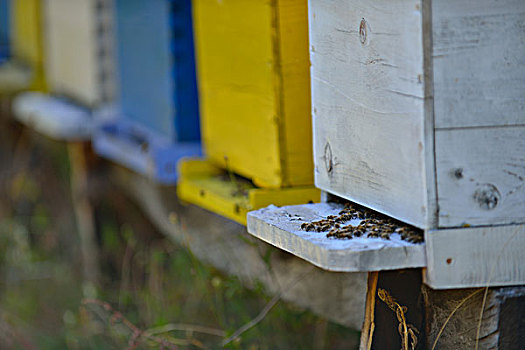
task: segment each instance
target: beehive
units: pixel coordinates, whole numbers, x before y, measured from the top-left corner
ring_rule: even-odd
[[[253,180],[256,185],[263,187],[278,187],[296,185],[308,185],[312,183],[311,143],[307,20],[307,4],[301,0],[263,1],[251,1],[229,0],[221,2],[213,0],[196,0],[194,11],[198,69],[202,114],[203,141],[207,158],[223,168],[227,157],[228,167],[236,173]]]
[[[228,0],[220,2],[213,0],[196,0],[194,4],[194,21],[203,146],[206,158],[210,165],[250,180],[258,188],[282,189],[282,193],[288,189],[299,187],[310,188],[309,194],[295,201],[318,200],[318,191],[313,190],[313,172],[311,134],[307,21],[306,1],[294,0],[264,1],[260,0],[252,1]],[[179,183],[179,194],[186,200],[199,203],[210,209],[209,199],[201,200],[199,185],[184,177]],[[273,195],[275,201],[279,196]],[[233,213],[228,217],[237,216]]]
[[[1,16],[10,18],[2,18],[0,26],[4,41],[0,45],[3,45],[4,54],[9,55],[8,59],[0,67],[0,91],[5,92],[12,92],[28,88],[40,90],[45,89],[43,66],[42,26],[41,15],[41,0],[21,0],[17,1],[3,0],[1,4]]]
[[[469,287],[491,284],[523,284],[525,275],[518,267],[524,263],[519,251],[524,247],[523,237],[525,217],[525,113],[525,43],[519,39],[525,37],[525,28],[521,24],[525,15],[525,3],[511,0],[500,2],[485,0],[474,3],[466,0],[426,1],[401,0],[368,2],[363,0],[310,0],[309,5],[314,155],[316,186],[329,193],[349,200],[425,230],[426,244],[426,262],[417,259],[417,264],[427,267],[427,282],[436,288]],[[264,219],[254,217],[252,231]],[[380,269],[390,268],[387,258]]]
[[[116,0],[116,27],[119,100],[117,104],[118,109],[114,116],[116,120],[99,128],[95,135],[94,142],[97,152],[139,172],[148,174],[162,182],[170,183],[176,181],[176,161],[183,156],[195,156],[200,154],[200,136],[198,102],[195,72],[191,0]]]
[[[45,44],[47,80],[51,91],[55,94],[65,96],[81,105],[91,108],[95,108],[113,100],[115,84],[114,79],[113,35],[112,0],[47,0],[45,4],[44,12],[45,26]]]

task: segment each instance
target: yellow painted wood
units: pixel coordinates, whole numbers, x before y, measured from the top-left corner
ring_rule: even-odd
[[[201,112],[201,123],[204,149],[209,160],[220,167],[230,170],[252,180],[258,186],[271,188],[308,185],[313,184],[313,167],[310,106],[307,10],[307,1],[301,0],[195,0],[193,6]]]
[[[256,187],[249,181],[236,177],[204,160],[198,159],[186,159],[179,162],[179,181],[177,187],[177,194],[181,200],[198,205],[206,209],[231,219],[246,226],[246,216],[248,211],[262,208],[272,204],[279,206],[297,204],[320,201],[320,191],[312,186],[300,186],[288,188],[265,189]]]
[[[42,23],[41,0],[15,0],[11,2],[11,27],[11,43],[12,53],[16,61],[27,65],[33,72],[33,78],[30,89],[37,90],[45,90],[45,83],[43,65],[43,56]]]

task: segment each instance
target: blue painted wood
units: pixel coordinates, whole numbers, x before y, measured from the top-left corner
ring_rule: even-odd
[[[121,119],[117,122],[110,122],[99,125],[95,130],[93,137],[93,146],[96,152],[139,173],[143,174],[163,184],[175,184],[177,180],[177,163],[180,158],[197,156],[201,155],[200,142],[174,142],[136,123]]]
[[[10,0],[0,0],[0,64],[8,59],[10,54],[9,45],[10,19],[9,8],[9,4]]]
[[[200,139],[198,116],[197,88],[196,84],[190,0],[116,0],[116,19],[120,96],[120,106],[124,118],[135,122],[174,141],[191,141]]]
[[[175,87],[175,108],[177,112],[175,120],[175,128],[177,135],[177,140],[182,141],[200,140],[200,134],[198,95],[196,76],[195,57],[191,0],[171,0],[171,17],[172,39],[171,43],[173,59],[174,63],[173,76]]]
[[[170,184],[176,183],[177,177],[176,164],[181,157],[201,155],[199,117],[194,51],[191,0],[116,0],[116,11],[115,15],[116,27],[119,100],[111,122],[103,123],[96,127],[93,136],[93,145],[97,153],[135,171],[146,175],[161,183]]]

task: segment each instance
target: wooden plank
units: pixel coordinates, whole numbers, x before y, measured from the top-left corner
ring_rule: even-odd
[[[405,269],[401,270],[383,271],[378,272],[374,312],[375,325],[371,344],[367,343],[369,350],[399,349],[404,350],[426,349],[426,337],[425,316],[422,289],[422,276],[421,269]]]
[[[306,4],[305,0],[257,1],[233,1],[199,0],[194,2],[194,20],[203,143],[208,158],[220,167],[229,169],[252,180],[259,187],[275,187],[313,184],[311,150],[309,100]]]
[[[439,216],[439,227],[456,227],[466,225],[488,225],[518,223],[525,222],[525,127],[497,127],[491,128],[449,130],[436,130],[436,161],[438,194],[440,211]]]
[[[116,0],[117,11],[116,22],[117,33],[120,100],[122,112],[127,118],[141,124],[170,139],[175,141],[174,121],[175,111],[174,101],[175,93],[175,88],[172,76],[172,59],[170,49],[170,21],[169,1],[163,0],[146,1],[140,0]]]
[[[427,343],[428,349],[475,349],[481,309],[483,304],[484,294],[484,289],[433,290],[423,284],[422,289],[426,311],[426,319]],[[479,349],[505,350],[510,348],[498,347],[498,339],[502,329],[498,326],[502,303],[500,294],[498,289],[489,289],[486,297],[484,310],[479,331]]]
[[[305,185],[313,185],[314,177],[313,170],[311,112],[310,87],[310,63],[308,57],[308,13],[307,2],[303,0],[278,0],[276,9],[279,40],[274,40],[274,47],[279,53],[278,71],[282,76],[278,77],[280,89],[276,91],[276,97],[279,101],[280,125],[279,131],[281,147],[282,179],[282,186]]]
[[[427,260],[426,283],[431,287],[437,289],[464,288],[492,286],[520,285],[525,284],[525,256],[523,252],[525,248],[525,225],[507,225],[487,227],[451,229],[431,231],[426,234],[425,240],[427,248]]]
[[[29,127],[51,138],[63,141],[89,141],[93,130],[93,120],[90,112],[85,109],[52,96],[46,94],[35,92],[27,92],[17,95],[14,100],[12,107],[14,116],[17,120]]]
[[[10,47],[11,53],[15,60],[31,68],[33,76],[30,88],[41,90],[45,89],[45,83],[43,67],[44,58],[43,51],[43,27],[41,17],[41,0],[12,0],[10,4],[11,18],[11,43]]]
[[[425,101],[421,2],[408,0],[392,1],[385,0],[372,2],[361,0],[310,0],[310,27],[314,137],[315,182],[319,188],[419,227],[427,227],[431,215],[428,205],[425,156],[426,148],[432,146],[425,142]]]
[[[177,193],[181,200],[197,205],[242,224],[246,226],[246,216],[249,211],[265,207],[271,204],[284,205],[313,202],[320,202],[320,191],[312,186],[299,186],[284,188],[258,188],[250,182],[224,171],[201,159],[183,159],[179,164],[179,173],[180,179],[177,185]]]
[[[200,140],[201,137],[198,98],[198,90],[196,76],[195,49],[194,44],[192,6],[192,0],[180,0],[176,1],[170,0],[172,17],[171,19],[172,31],[171,42],[173,54],[174,78],[176,90],[175,99],[175,109],[177,113],[175,120],[176,139],[180,142],[184,142]]]
[[[326,233],[301,231],[301,223],[324,219],[329,215],[336,215],[345,207],[341,204],[329,203],[318,203],[301,205],[278,207],[272,206],[248,213],[248,232],[260,239],[301,258],[323,269],[334,271],[354,272],[359,271],[372,271],[396,269],[425,266],[425,245],[409,243],[402,240],[397,233],[392,235],[390,240],[375,238],[358,237],[347,240],[326,237]]]
[[[9,49],[10,41],[10,9],[10,0],[0,0],[0,64],[4,62],[9,57],[10,53],[10,47]]]
[[[436,121],[436,127],[441,128],[525,124],[525,60],[525,25],[525,2],[520,0],[481,0],[474,2],[467,0],[432,1],[434,76],[434,89]]]
[[[94,107],[103,102],[108,93],[104,94],[104,84],[112,80],[112,69],[103,69],[103,56],[107,55],[112,46],[106,35],[99,33],[112,29],[102,24],[97,9],[111,10],[110,0],[101,0],[101,5],[97,7],[98,0],[49,0],[45,2],[46,48],[46,70],[50,86],[53,92],[65,95],[77,101],[90,107]]]
[[[173,186],[177,181],[177,163],[181,158],[190,157],[196,157],[201,155],[200,142],[175,142],[161,135],[142,125],[123,118],[118,118],[114,121],[110,121],[96,125],[92,137],[93,147],[97,154],[103,156],[139,173],[143,174],[159,183]],[[96,120],[104,119],[104,112],[97,113]],[[109,109],[109,115],[114,115]]]

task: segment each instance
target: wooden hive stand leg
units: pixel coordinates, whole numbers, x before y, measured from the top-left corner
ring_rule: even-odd
[[[513,350],[523,349],[525,342],[525,286],[497,288],[481,288],[446,290],[433,290],[427,286],[423,286],[427,329],[427,349],[489,349]]]
[[[390,349],[397,350],[405,350],[426,349],[424,315],[424,307],[422,295],[422,278],[421,269],[404,269],[369,273],[365,313],[365,319],[362,330],[360,350],[386,350]]]
[[[80,237],[81,248],[84,276],[85,280],[97,285],[100,278],[98,246],[97,247],[93,210],[89,201],[88,194],[88,185],[87,164],[85,154],[86,143],[82,142],[71,142],[67,145],[68,149],[70,165],[70,182],[72,197],[72,201],[76,218],[77,230]]]

